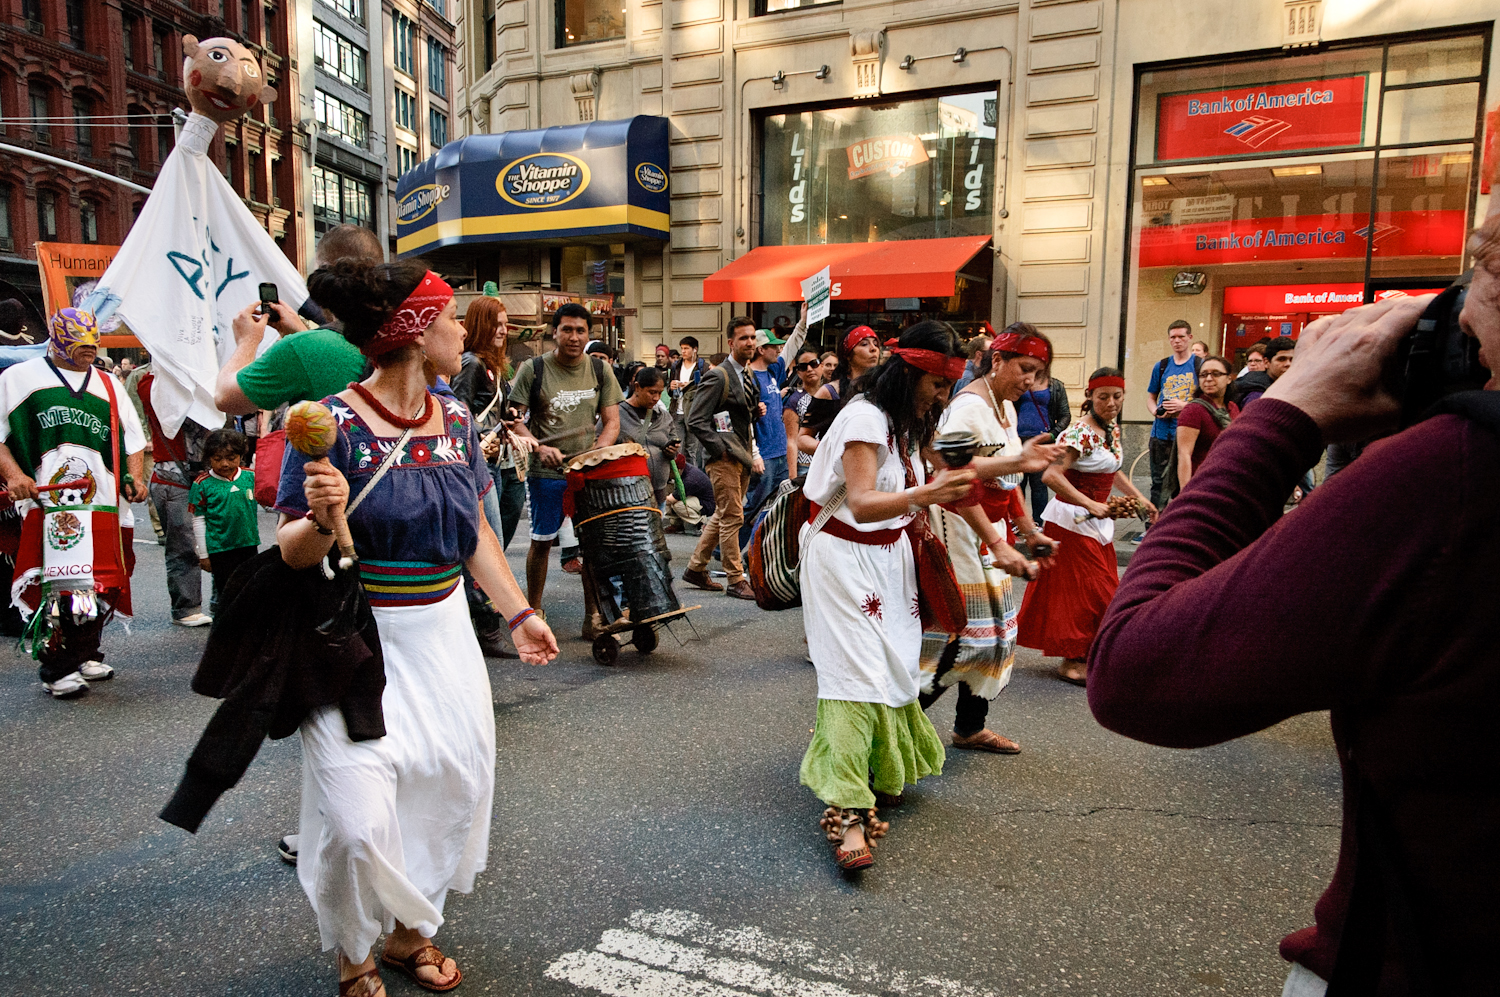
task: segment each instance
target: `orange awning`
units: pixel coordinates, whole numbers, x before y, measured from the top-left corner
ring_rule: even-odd
[[[865,243],[759,247],[704,280],[703,295],[705,302],[762,302],[802,300],[800,282],[828,265],[834,298],[857,299],[951,296],[955,291],[955,274],[991,241],[988,235],[952,238]]]

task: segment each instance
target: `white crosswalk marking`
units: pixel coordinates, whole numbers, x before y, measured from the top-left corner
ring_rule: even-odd
[[[831,953],[803,940],[778,938],[752,926],[720,928],[699,915],[678,909],[655,912],[637,911],[630,916],[627,928],[606,930],[594,950],[580,950],[559,956],[544,972],[548,978],[614,997],[873,997],[882,993],[909,997],[998,997],[992,992],[935,976],[920,976]]]

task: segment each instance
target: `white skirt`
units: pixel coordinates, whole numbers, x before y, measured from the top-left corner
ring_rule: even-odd
[[[374,609],[384,657],[386,684],[382,700],[386,737],[353,743],[337,705],[315,711],[301,725],[304,767],[297,876],[316,912],[323,950],[340,949],[351,962],[362,962],[381,933],[391,931],[396,920],[430,938],[444,922],[442,912],[447,891],[469,892],[486,863],[494,784],[495,726],[492,696],[485,664],[471,625],[462,585],[437,604]]]
[[[823,532],[802,543],[799,576],[803,602],[803,617],[810,654],[817,673],[819,699],[880,703],[897,709],[919,698],[922,631],[918,613],[915,566],[910,544],[904,532],[891,547],[858,544]]]

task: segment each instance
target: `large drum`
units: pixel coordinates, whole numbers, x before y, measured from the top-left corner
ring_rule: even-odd
[[[573,500],[573,522],[577,531],[585,565],[586,584],[593,584],[599,611],[608,625],[617,622],[627,606],[635,623],[680,610],[672,584],[668,550],[649,475],[646,449],[633,441],[582,453],[568,463],[569,490]]]

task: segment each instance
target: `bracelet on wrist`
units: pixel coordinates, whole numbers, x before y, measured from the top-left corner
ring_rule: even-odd
[[[324,527],[316,518],[312,510],[310,510],[306,513],[305,518],[312,523],[317,533],[323,536],[333,536],[333,530]]]
[[[907,502],[907,515],[914,515],[920,507],[920,503],[915,500],[916,486],[910,486],[903,490],[902,494],[905,498]]]
[[[536,610],[528,606],[519,612],[508,621],[509,630],[513,633],[517,628],[523,624],[530,618],[536,615]]]

